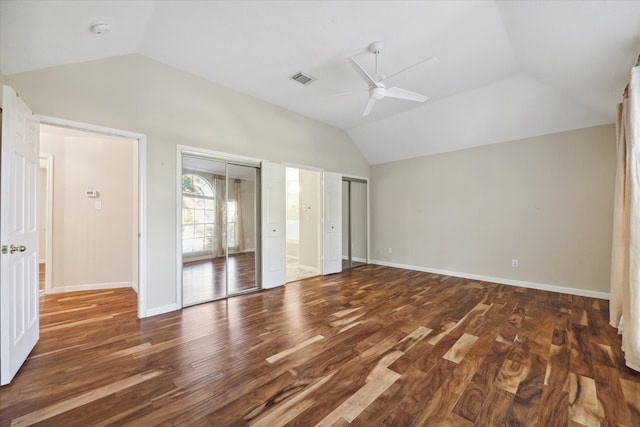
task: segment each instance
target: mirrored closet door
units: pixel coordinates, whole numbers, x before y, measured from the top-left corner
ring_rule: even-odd
[[[192,305],[257,289],[257,264],[258,260],[256,235],[258,222],[257,209],[258,168],[218,160],[183,155],[182,167],[181,228],[183,306]]]
[[[362,265],[364,265],[368,262],[367,253],[367,184],[365,180],[343,177],[342,187],[343,231],[343,269],[348,269]]]

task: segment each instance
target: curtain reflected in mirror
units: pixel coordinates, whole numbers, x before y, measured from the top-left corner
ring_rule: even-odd
[[[210,159],[184,156],[182,174],[182,213],[183,305],[186,306],[222,298],[257,288],[256,273],[256,186],[257,168],[237,165]]]
[[[228,282],[229,294],[235,294],[256,288],[256,195],[256,169],[252,167],[228,164],[228,175],[230,179],[228,185],[229,189],[227,207],[227,225],[226,230],[228,274]]]

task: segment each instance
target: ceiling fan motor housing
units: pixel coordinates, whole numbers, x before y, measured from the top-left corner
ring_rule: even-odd
[[[375,100],[379,100],[385,97],[386,93],[386,91],[384,87],[375,87],[370,89],[369,92],[370,98]]]
[[[379,41],[375,41],[369,45],[369,51],[374,54],[378,54],[382,52],[383,46],[381,42]]]

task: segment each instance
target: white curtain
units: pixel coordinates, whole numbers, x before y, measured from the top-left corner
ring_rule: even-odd
[[[640,65],[632,69],[626,98],[618,106],[616,127],[617,139],[617,167],[615,185],[611,277],[610,324],[618,328],[622,335],[622,348],[625,354],[626,366],[640,372]]]

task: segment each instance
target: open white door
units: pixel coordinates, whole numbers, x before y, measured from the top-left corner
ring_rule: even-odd
[[[324,172],[323,177],[324,205],[323,236],[323,268],[322,275],[330,274],[342,271],[342,175],[336,173]]]
[[[26,104],[20,99],[12,88],[4,85],[3,92],[2,135],[1,150],[1,224],[0,236],[2,248],[1,260],[0,307],[0,382],[3,386],[11,381],[39,339],[39,297],[37,205],[37,197],[39,166],[39,124]]]
[[[284,165],[267,162],[261,162],[261,192],[262,198],[261,202],[262,224],[262,288],[272,288],[286,283],[286,237],[285,233],[286,219],[286,194],[285,171]]]

